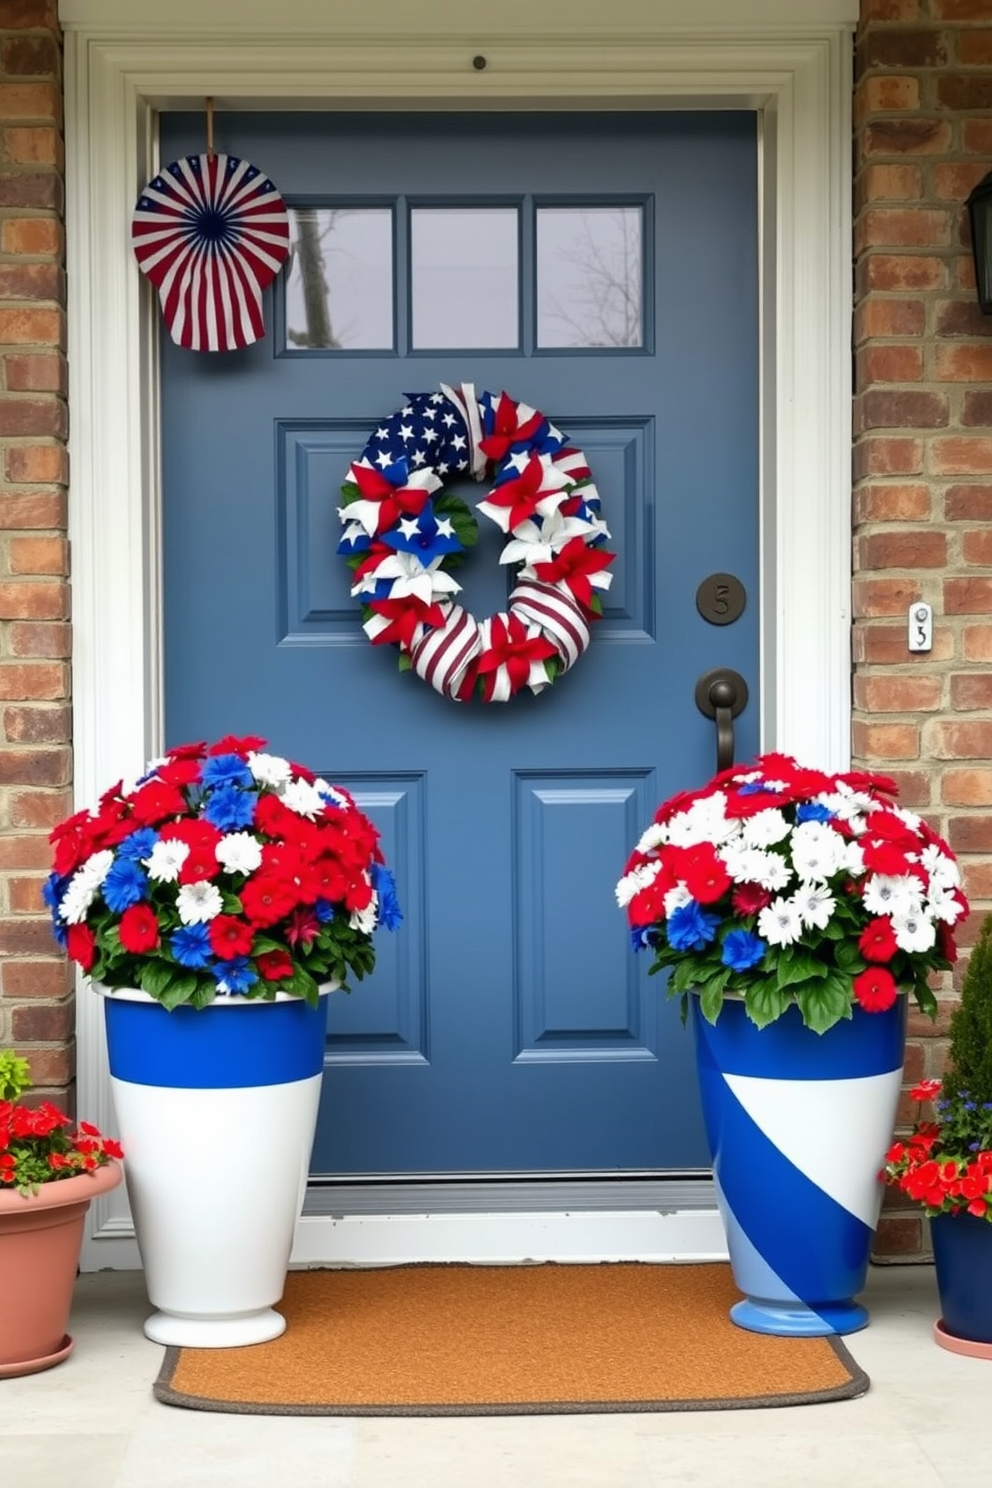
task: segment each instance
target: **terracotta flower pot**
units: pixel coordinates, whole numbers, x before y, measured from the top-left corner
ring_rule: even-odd
[[[85,1215],[92,1199],[117,1187],[124,1175],[119,1163],[112,1162],[93,1171],[42,1185],[36,1195],[25,1196],[15,1191],[0,1190],[0,1378],[34,1373],[52,1366],[67,1357],[74,1343],[66,1331],[78,1265]]]

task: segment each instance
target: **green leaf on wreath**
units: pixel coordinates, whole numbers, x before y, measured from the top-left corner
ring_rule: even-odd
[[[398,664],[398,671],[403,672],[413,669],[413,664],[408,652],[403,651],[399,653]]]

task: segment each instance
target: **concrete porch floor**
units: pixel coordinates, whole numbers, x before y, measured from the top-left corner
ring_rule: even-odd
[[[273,1483],[302,1488],[600,1488],[723,1488],[832,1488],[848,1479],[865,1488],[902,1482],[916,1488],[989,1488],[987,1450],[992,1364],[953,1355],[933,1344],[931,1330],[938,1309],[934,1277],[929,1266],[872,1268],[864,1298],[873,1316],[869,1328],[847,1339],[852,1355],[871,1377],[871,1391],[859,1400],[801,1407],[660,1414],[425,1419],[252,1417],[188,1411],[160,1405],[150,1393],[164,1351],[141,1335],[147,1305],[140,1273],[97,1273],[79,1277],[72,1323],[76,1351],[61,1365],[34,1376],[0,1381],[0,1480],[11,1488],[272,1488]]]

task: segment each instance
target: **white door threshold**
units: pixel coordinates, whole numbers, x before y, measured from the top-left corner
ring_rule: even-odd
[[[341,1266],[380,1266],[419,1262],[455,1262],[502,1265],[549,1261],[572,1263],[631,1261],[662,1263],[718,1261],[727,1260],[726,1234],[717,1211],[694,1208],[664,1212],[641,1210],[538,1212],[328,1215],[306,1215],[298,1222],[291,1264],[300,1267]]]
[[[716,1209],[693,1207],[666,1211],[638,1209],[470,1213],[384,1213],[304,1215],[297,1224],[290,1264],[295,1267],[380,1266],[434,1262],[504,1265],[538,1262],[581,1263],[632,1261],[659,1263],[696,1263],[727,1260],[726,1234]],[[141,1262],[129,1217],[119,1216],[87,1237],[81,1258],[82,1271],[141,1269]]]

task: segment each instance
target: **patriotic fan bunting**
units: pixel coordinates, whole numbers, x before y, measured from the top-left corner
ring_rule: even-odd
[[[175,160],[151,181],[139,197],[132,220],[132,241],[139,266],[158,290],[163,314],[173,340],[180,346],[197,351],[226,351],[248,346],[263,336],[262,294],[289,255],[289,222],[285,204],[272,182],[248,162],[229,155],[204,153]]]
[[[445,697],[458,701],[504,702],[525,689],[539,694],[573,666],[589,645],[592,624],[602,616],[602,598],[613,577],[606,571],[616,556],[604,546],[610,536],[586,459],[542,413],[503,394],[480,393],[467,383],[456,389],[443,384],[438,392],[411,394],[402,408],[381,423],[347,473],[339,515],[344,528],[338,550],[353,571],[352,594],[363,602],[364,629],[372,644],[394,644],[399,648],[401,669],[410,669]],[[487,496],[476,507],[507,535],[499,563],[519,566],[507,610],[480,621],[454,600],[461,587],[451,574],[477,539],[477,521],[466,503],[444,489],[445,480],[461,474],[492,482]]]

